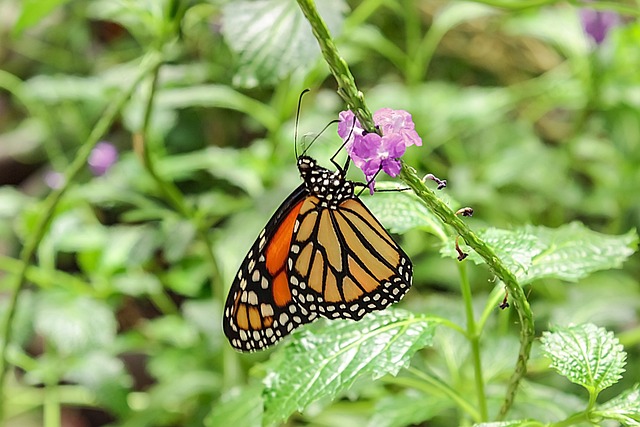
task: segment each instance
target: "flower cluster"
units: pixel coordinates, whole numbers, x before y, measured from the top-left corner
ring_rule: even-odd
[[[599,11],[587,8],[580,9],[580,16],[583,29],[586,35],[591,38],[596,45],[599,45],[603,43],[611,29],[621,24],[622,22],[620,15],[612,11]]]
[[[351,110],[341,112],[339,116],[338,133],[345,142],[346,150],[356,166],[363,171],[372,195],[374,190],[375,176],[382,170],[393,178],[399,174],[401,166],[399,159],[404,153],[407,147],[413,145],[422,146],[422,140],[415,130],[415,126],[409,113],[403,110],[393,110],[386,107],[375,112],[373,116],[374,122],[381,135],[377,133],[368,133],[364,130]]]

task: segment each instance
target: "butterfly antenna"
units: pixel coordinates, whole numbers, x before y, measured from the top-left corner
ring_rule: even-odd
[[[301,105],[302,99],[305,94],[310,91],[308,88],[302,91],[299,97],[296,114],[294,133],[294,150],[296,159],[298,159],[297,147],[298,139],[298,128],[300,115]]]
[[[333,120],[326,125],[325,126],[313,139],[305,149],[303,153],[303,155],[310,149],[312,145],[324,132],[329,127],[334,124],[339,122],[339,120],[335,119],[337,120]]]
[[[352,126],[349,133],[347,137],[342,144],[334,154],[330,160],[338,169],[342,170],[344,176],[348,169],[350,158],[348,154],[344,167],[340,167],[335,160],[335,158],[338,154],[346,145],[350,140],[352,136],[355,126],[356,118],[354,115]]]

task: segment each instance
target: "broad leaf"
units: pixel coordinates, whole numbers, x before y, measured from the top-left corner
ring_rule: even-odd
[[[238,1],[230,2],[224,7],[222,21],[222,32],[226,41],[238,57],[238,71],[233,84],[244,87],[275,84],[292,72],[301,69],[306,69],[314,65],[321,52],[308,23],[294,0],[260,0],[258,1]],[[316,3],[319,12],[325,21],[333,36],[338,34],[343,22],[343,16],[346,6],[343,0],[324,0]]]
[[[626,360],[626,354],[618,340],[613,334],[592,324],[583,324],[576,326],[556,329],[552,332],[545,332],[542,337],[543,351],[552,360],[551,367],[571,381],[588,389],[590,393],[596,394],[617,382],[621,378]]]
[[[22,9],[13,29],[14,36],[18,36],[26,29],[36,24],[49,15],[57,8],[64,4],[69,2],[69,0],[25,0],[16,4],[21,4]]]
[[[235,388],[223,396],[220,402],[215,405],[213,409],[205,420],[205,426],[210,427],[226,426],[241,427],[262,427],[263,404],[262,393],[263,388],[259,385],[255,385],[243,388]]]
[[[362,197],[363,200],[378,220],[392,233],[403,233],[411,229],[420,227],[445,240],[446,236],[441,221],[434,216],[414,195],[408,193],[396,192],[376,193],[373,197]]]
[[[112,343],[115,338],[117,325],[114,315],[110,307],[102,301],[83,296],[78,296],[62,291],[51,291],[38,293],[37,309],[35,315],[35,330],[55,346],[58,352],[63,355],[76,354]]]
[[[583,225],[575,222],[555,229],[544,227],[526,226],[512,231],[495,229],[488,229],[479,233],[479,237],[494,248],[497,255],[518,278],[522,285],[539,279],[551,277],[569,281],[576,281],[595,271],[621,267],[622,263],[635,252],[638,242],[638,237],[634,230],[619,236],[611,236],[589,230]],[[445,256],[458,257],[453,245],[450,241],[441,251]],[[474,251],[466,250],[469,254],[469,258],[478,264],[484,262]]]
[[[593,414],[600,417],[615,420],[626,426],[640,426],[640,384],[635,384],[631,389],[627,390],[618,396],[599,406]]]
[[[401,368],[407,365],[415,352],[431,344],[436,325],[435,321],[401,310],[389,310],[379,313],[371,313],[358,322],[339,320],[328,322],[322,328],[306,328],[295,335],[296,339],[280,349],[267,365],[269,373],[265,379],[265,422],[272,423],[284,419],[297,410],[302,410],[311,403],[321,398],[332,399],[342,392],[348,390],[360,376],[375,379],[387,374],[396,375]]]

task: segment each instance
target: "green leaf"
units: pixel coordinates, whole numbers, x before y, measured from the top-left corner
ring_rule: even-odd
[[[597,410],[593,412],[593,416],[615,420],[626,426],[640,426],[640,385],[636,384],[630,389],[625,391],[618,396],[599,406]]]
[[[162,224],[164,235],[163,243],[164,255],[169,263],[177,262],[185,256],[189,247],[195,238],[196,230],[192,222],[185,220],[178,220],[174,218],[167,218]]]
[[[154,341],[164,342],[169,344],[175,348],[192,348],[199,342],[198,333],[183,317],[176,315],[166,315],[156,319],[150,320],[145,323],[144,330],[146,336],[150,339]]]
[[[125,367],[123,362],[117,357],[111,355],[104,351],[90,351],[89,353],[74,360],[69,369],[64,375],[64,379],[75,384],[80,384],[88,388],[94,392],[97,401],[111,410],[122,414],[130,410],[127,403],[127,398],[131,390],[133,382]]]
[[[158,293],[162,291],[162,285],[157,276],[140,270],[133,270],[114,275],[111,279],[111,283],[114,289],[123,294],[128,295],[135,296],[150,295]]]
[[[22,5],[22,9],[13,30],[13,35],[18,36],[26,29],[38,23],[45,17],[51,14],[52,11],[63,4],[69,2],[69,0],[25,0],[20,3]]]
[[[475,424],[474,423],[473,427],[530,427],[539,426],[541,427],[545,425],[537,421],[531,420],[509,420],[511,421],[491,422]]]
[[[453,402],[445,398],[429,395],[423,393],[412,389],[408,389],[400,393],[388,396],[382,399],[376,404],[372,418],[368,422],[368,427],[402,427],[412,425],[418,425],[431,418],[452,406]]]
[[[243,388],[235,388],[223,396],[206,418],[204,423],[206,427],[228,426],[239,427],[262,427],[263,403],[262,394],[263,388],[259,385],[254,385]]]
[[[376,193],[373,198],[365,196],[361,198],[377,219],[392,233],[404,233],[411,229],[420,227],[445,240],[446,236],[441,221],[434,216],[413,194],[404,192],[385,192],[381,193]]]
[[[166,25],[164,14],[166,6],[164,1],[148,0],[126,1],[95,0],[88,3],[87,12],[87,16],[96,20],[102,20],[110,22],[116,22],[124,27],[141,43],[148,42],[152,39],[157,39],[161,37],[161,33],[163,29],[163,24]]]
[[[543,351],[552,360],[551,367],[574,383],[581,385],[589,390],[590,394],[596,394],[617,382],[621,378],[626,360],[626,353],[616,337],[611,333],[590,323],[564,328],[558,328],[551,332],[544,332],[542,337]]]
[[[518,278],[521,284],[526,284],[542,278],[556,278],[569,281],[576,281],[596,271],[622,267],[622,263],[635,252],[638,242],[638,237],[635,231],[630,231],[626,234],[618,236],[611,236],[589,230],[582,224],[575,222],[555,229],[539,226],[527,226],[513,230],[488,229],[477,234],[488,244],[493,247],[497,255]],[[440,252],[445,255],[458,258],[452,242],[448,242]],[[475,252],[467,250],[470,259],[477,264],[484,262]]]
[[[113,342],[116,336],[117,322],[110,307],[104,302],[84,296],[77,296],[63,291],[43,291],[38,294],[37,307],[35,315],[35,330],[56,347],[58,352],[63,355],[68,355],[81,353],[87,350],[107,345]]]
[[[311,32],[311,28],[294,0],[261,0],[257,1],[236,1],[227,3],[223,9],[222,24],[222,33],[231,49],[238,55],[238,71],[234,79],[234,85],[248,88],[263,85],[273,85],[294,71],[307,69],[314,65],[320,54],[319,47]],[[346,7],[343,0],[325,0],[315,4],[334,37],[340,32]]]
[[[334,320],[319,328],[305,328],[295,334],[296,338],[278,351],[266,366],[269,373],[265,379],[265,423],[274,423],[284,419],[297,410],[302,410],[311,403],[321,398],[330,399],[347,390],[361,377],[367,377],[375,380],[387,374],[396,375],[401,368],[407,365],[415,352],[431,344],[436,324],[432,320],[401,310],[388,310],[378,313],[371,313],[358,322],[346,320]]]
[[[244,113],[253,118],[266,128],[272,131],[276,131],[280,123],[280,119],[276,113],[271,107],[232,88],[224,85],[204,84],[175,88],[171,87],[162,89],[158,94],[157,101],[159,107],[170,109],[180,109],[197,107],[222,108],[238,111]]]

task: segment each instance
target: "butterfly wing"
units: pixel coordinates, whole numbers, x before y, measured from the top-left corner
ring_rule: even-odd
[[[364,204],[356,196],[343,201],[334,209],[322,204],[319,198],[310,195],[301,205],[295,225],[289,262],[291,290],[294,300],[309,311],[328,318],[347,318],[358,320],[370,311],[381,310],[401,299],[410,288],[412,279],[412,265],[410,259],[396,243]]]
[[[293,301],[289,285],[289,278],[286,265],[289,255],[294,226],[300,210],[304,204],[308,193],[302,184],[282,203],[260,234],[242,263],[229,292],[226,302],[224,313],[223,330],[229,341],[234,348],[241,351],[253,351],[263,349],[277,342],[301,324],[308,323],[316,318],[316,313],[310,313]]]

